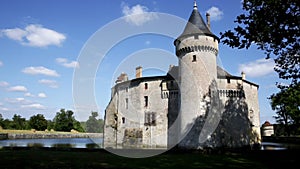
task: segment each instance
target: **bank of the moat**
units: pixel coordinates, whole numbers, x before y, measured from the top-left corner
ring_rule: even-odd
[[[11,139],[51,139],[68,138],[102,138],[104,134],[100,133],[0,133],[0,140]]]

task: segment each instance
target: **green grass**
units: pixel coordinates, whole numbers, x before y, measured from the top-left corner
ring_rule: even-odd
[[[265,164],[257,160],[251,156],[240,154],[210,154],[210,155],[198,153],[189,153],[185,152],[181,153],[176,152],[168,153],[146,158],[128,158],[115,155],[104,150],[68,149],[62,149],[28,148],[6,148],[1,150],[0,151],[0,165],[2,169],[7,168],[44,168],[42,169],[51,168],[122,168],[145,169],[163,168],[167,169],[172,168],[181,168],[185,169],[192,168],[252,168],[250,169],[259,168],[268,168]]]
[[[73,134],[72,132],[68,132],[54,131],[43,131],[27,130],[20,130],[4,129],[0,129],[0,133],[16,134]],[[74,134],[76,134],[75,132]]]

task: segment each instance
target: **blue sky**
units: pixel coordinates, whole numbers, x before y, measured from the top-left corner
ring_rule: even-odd
[[[138,29],[161,16],[160,14],[166,14],[188,20],[193,8],[193,0],[160,1],[156,0],[143,1],[139,0],[116,0],[112,1],[104,0],[28,0],[24,1],[18,0],[1,0],[0,5],[0,112],[4,118],[12,118],[13,114],[17,114],[27,118],[38,113],[44,114],[47,119],[52,119],[61,108],[74,110],[76,119],[86,121],[91,111],[99,111],[100,117],[104,117],[104,110],[110,99],[110,90],[116,77],[120,72],[125,71],[132,78],[135,72],[135,66],[150,63],[154,60],[158,63],[163,63],[158,69],[149,67],[145,70],[144,75],[164,74],[171,63],[177,65],[177,60],[174,54],[173,37],[154,34],[143,34],[129,37],[113,46],[98,65],[91,82],[95,85],[93,99],[97,105],[89,104],[89,99],[84,98],[86,104],[75,107],[73,94],[74,78],[74,70],[82,68],[79,58],[84,54],[84,49],[91,44],[92,39],[106,26],[121,18],[130,25],[132,29]],[[276,114],[271,109],[268,98],[273,93],[278,91],[274,83],[279,81],[278,76],[273,70],[274,64],[272,60],[266,60],[262,51],[257,51],[255,46],[248,50],[238,50],[219,44],[219,62],[229,73],[239,76],[242,69],[246,74],[246,79],[260,85],[259,92],[259,99],[261,115],[261,123],[267,120],[273,122],[272,116]],[[220,32],[233,28],[235,17],[243,12],[240,0],[227,1],[215,0],[197,0],[198,10],[204,18],[207,11],[211,16],[211,29],[218,37]],[[109,42],[108,35],[97,40],[96,45],[102,46]],[[128,27],[120,25],[109,33],[123,31]],[[164,27],[170,27],[171,21],[157,26]],[[183,31],[184,25],[180,25],[175,28]],[[126,63],[132,60],[134,64]],[[156,55],[151,57],[149,53]],[[94,63],[93,58],[89,62]],[[84,89],[89,86],[80,87]]]

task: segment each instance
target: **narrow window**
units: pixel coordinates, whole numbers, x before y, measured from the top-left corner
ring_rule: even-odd
[[[122,117],[122,123],[125,124],[125,117]]]
[[[146,91],[148,88],[148,83],[143,84],[146,86],[144,86]]]
[[[126,92],[128,92],[128,87],[126,87]]]
[[[152,126],[155,126],[156,124],[156,113],[152,112],[151,115],[151,122],[150,122]]]
[[[125,103],[125,108],[128,109],[128,98],[126,98]]]
[[[250,115],[250,121],[253,122],[254,113],[253,109],[250,109],[249,113]]]
[[[147,107],[148,107],[148,96],[144,96],[144,102],[145,102],[144,106]]]
[[[197,58],[196,59],[196,55],[193,55],[193,57],[192,62],[196,62]]]
[[[227,83],[230,83],[230,78],[227,78]]]
[[[145,125],[148,125],[146,126],[150,125],[150,113],[146,112],[145,115]]]

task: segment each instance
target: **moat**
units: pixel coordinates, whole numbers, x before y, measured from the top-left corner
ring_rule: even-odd
[[[50,139],[16,139],[0,140],[0,147],[44,147],[55,148],[59,147],[66,148],[102,148],[102,146],[103,138],[55,138],[57,139],[54,138]]]

